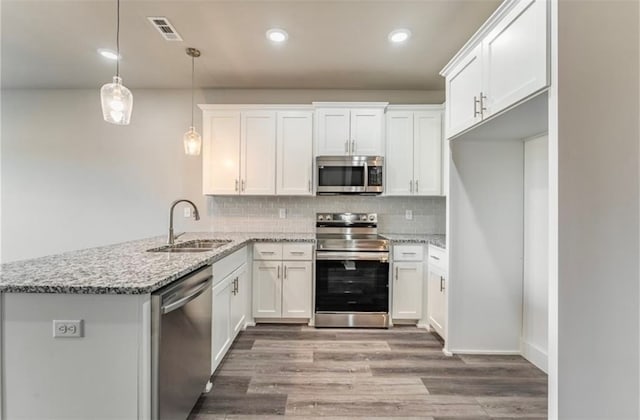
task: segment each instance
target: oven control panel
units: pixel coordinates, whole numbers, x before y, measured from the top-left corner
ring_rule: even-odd
[[[353,223],[377,223],[377,213],[317,213],[316,218],[316,222],[329,222],[339,224],[344,223],[348,224]]]

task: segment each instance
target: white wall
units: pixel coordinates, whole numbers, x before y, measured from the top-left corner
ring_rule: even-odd
[[[101,119],[98,87],[90,90],[3,90],[1,122],[1,239],[4,244],[0,260],[6,262],[167,233],[169,204],[176,198],[189,198],[197,204],[203,217],[199,223],[184,219],[180,210],[176,211],[176,230],[208,231],[214,227],[215,205],[202,195],[201,158],[184,156],[181,137],[190,124],[190,90],[134,90],[134,107],[131,126],[122,127],[111,125]],[[436,102],[442,101],[442,92],[420,91],[267,90],[226,89],[197,91],[196,102],[204,103],[309,103],[315,100],[386,100],[397,103]],[[196,126],[200,127],[201,114],[196,111]]]
[[[547,371],[548,325],[548,136],[544,135],[536,138],[526,140],[524,144],[524,253],[523,298],[523,322],[521,344],[523,355],[542,370]]]
[[[550,314],[553,322],[557,312],[557,332],[550,337],[550,355],[550,368],[550,418],[571,419],[638,419],[640,415],[640,357],[639,217],[639,87],[639,6],[637,1],[612,1],[558,1],[557,28],[557,92],[551,95],[550,143],[557,142],[557,149],[550,146],[550,162],[557,159],[558,177],[550,176],[551,191],[558,191],[557,213],[558,263],[557,282],[550,283]],[[557,396],[554,384],[557,380]]]
[[[449,246],[448,339],[446,345],[448,350],[455,353],[519,353],[522,322],[523,190],[523,143],[519,141],[464,141],[452,140],[451,144],[449,215]]]

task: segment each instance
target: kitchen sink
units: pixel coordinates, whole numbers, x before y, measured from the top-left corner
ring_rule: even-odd
[[[196,239],[180,243],[173,244],[147,250],[149,252],[181,253],[198,252],[206,252],[229,244],[231,240]]]

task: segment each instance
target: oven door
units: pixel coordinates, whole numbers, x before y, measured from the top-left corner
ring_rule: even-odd
[[[364,312],[387,313],[389,308],[389,271],[388,252],[352,252],[324,251],[316,253],[316,312]]]
[[[318,178],[317,193],[362,193],[367,191],[367,167],[365,161],[348,161],[344,160],[326,161],[318,161]]]

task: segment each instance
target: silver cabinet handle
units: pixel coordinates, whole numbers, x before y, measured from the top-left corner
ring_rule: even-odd
[[[303,251],[290,251],[290,254],[295,255],[304,255],[305,252]]]
[[[349,146],[349,140],[346,140],[345,143],[345,153],[349,154],[350,153]]]
[[[311,192],[312,192],[311,180],[308,180],[308,191]]]
[[[278,266],[277,269],[277,277],[279,280],[280,276],[280,266]]]
[[[396,281],[398,280],[399,276],[398,270],[399,272],[399,267],[396,266],[395,269],[395,277]]]
[[[246,189],[246,180],[242,180],[242,191],[243,193]]]
[[[276,253],[273,251],[260,251],[261,254],[264,254],[271,255]]]
[[[239,191],[239,182],[237,178],[235,181],[235,191]]]
[[[488,110],[487,109],[484,102],[487,98],[487,96],[482,93],[484,92],[480,92],[480,114],[483,119],[484,117],[484,111]]]
[[[482,114],[478,111],[477,106],[480,102],[480,100],[476,97],[478,96],[474,96],[473,98],[474,102],[474,114],[473,116],[474,118]]]
[[[415,192],[418,193],[419,191],[419,180],[416,180],[415,183]]]
[[[440,277],[440,290],[441,292],[444,291],[445,287],[444,286],[444,279],[441,275]]]
[[[351,143],[352,147],[351,145],[351,154],[356,154],[356,144],[355,140],[352,140]]]
[[[402,252],[402,255],[416,255],[416,252]]]
[[[431,258],[439,261],[440,259],[440,258],[433,255],[432,254]]]
[[[284,279],[288,278],[287,277],[287,267],[285,264],[284,269]]]

